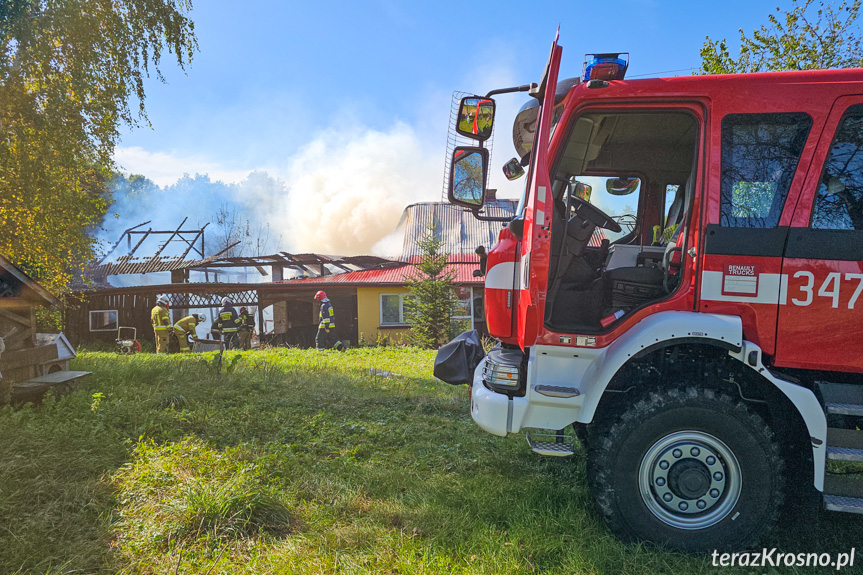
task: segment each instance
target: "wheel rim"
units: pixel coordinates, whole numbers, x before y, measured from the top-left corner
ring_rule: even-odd
[[[693,530],[708,528],[718,523],[726,517],[736,505],[742,489],[742,478],[738,461],[731,450],[718,438],[700,431],[682,431],[670,434],[655,442],[643,457],[639,470],[639,489],[646,506],[658,519],[675,528]]]

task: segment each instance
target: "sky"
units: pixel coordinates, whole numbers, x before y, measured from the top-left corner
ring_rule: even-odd
[[[143,174],[161,186],[170,186],[184,175],[207,174],[211,180],[242,184],[252,172],[264,172],[281,183],[259,190],[251,185],[241,186],[236,199],[256,222],[269,224],[281,239],[280,250],[346,254],[384,252],[395,243],[388,237],[408,203],[441,199],[449,113],[453,90],[483,94],[492,89],[539,81],[558,24],[563,52],[561,78],[580,76],[585,53],[628,50],[631,62],[627,77],[689,75],[700,66],[699,52],[706,38],[729,40],[732,48],[737,48],[740,28],[748,33],[763,24],[778,5],[790,10],[788,0],[728,0],[721,2],[626,0],[615,2],[432,2],[384,0],[315,2],[198,0],[191,13],[201,49],[184,73],[166,56],[161,64],[166,83],[150,78],[146,84],[149,127],[124,128],[114,159],[125,173]],[[499,169],[515,152],[510,138],[513,115],[528,97],[519,94],[499,96],[490,183],[503,196],[519,195],[525,180],[507,183]],[[203,213],[221,199],[190,192],[165,210],[180,220],[191,210]],[[137,214],[122,213],[118,219],[140,220]]]

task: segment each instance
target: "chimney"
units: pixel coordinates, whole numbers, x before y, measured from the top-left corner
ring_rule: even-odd
[[[497,190],[495,189],[488,189],[485,191],[484,200],[486,202],[492,202],[496,201],[496,194]]]

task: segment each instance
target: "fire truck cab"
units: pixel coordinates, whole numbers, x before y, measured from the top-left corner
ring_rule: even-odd
[[[518,214],[504,225],[485,262],[485,323],[499,343],[475,368],[471,390],[471,416],[484,431],[501,436],[525,430],[532,450],[550,456],[573,455],[575,446],[562,431],[571,425],[586,447],[590,486],[610,530],[625,540],[647,540],[693,552],[754,545],[773,528],[787,491],[804,487],[820,492],[826,509],[863,513],[863,484],[826,473],[828,459],[863,462],[863,432],[856,429],[863,412],[863,100],[863,69],[625,80],[626,61],[617,54],[588,57],[582,78],[558,82],[562,48],[555,42],[540,83],[472,98],[473,107],[499,93],[529,91],[533,98],[517,116],[513,131],[518,160],[507,164],[529,166]],[[450,200],[483,216],[488,154],[482,143],[492,130],[474,134],[479,145],[455,148],[449,179]]]

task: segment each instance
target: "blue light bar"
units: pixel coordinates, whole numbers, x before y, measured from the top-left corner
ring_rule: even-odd
[[[629,53],[606,53],[604,54],[586,54],[585,59],[582,82],[586,82],[590,80],[623,80],[628,67]]]

